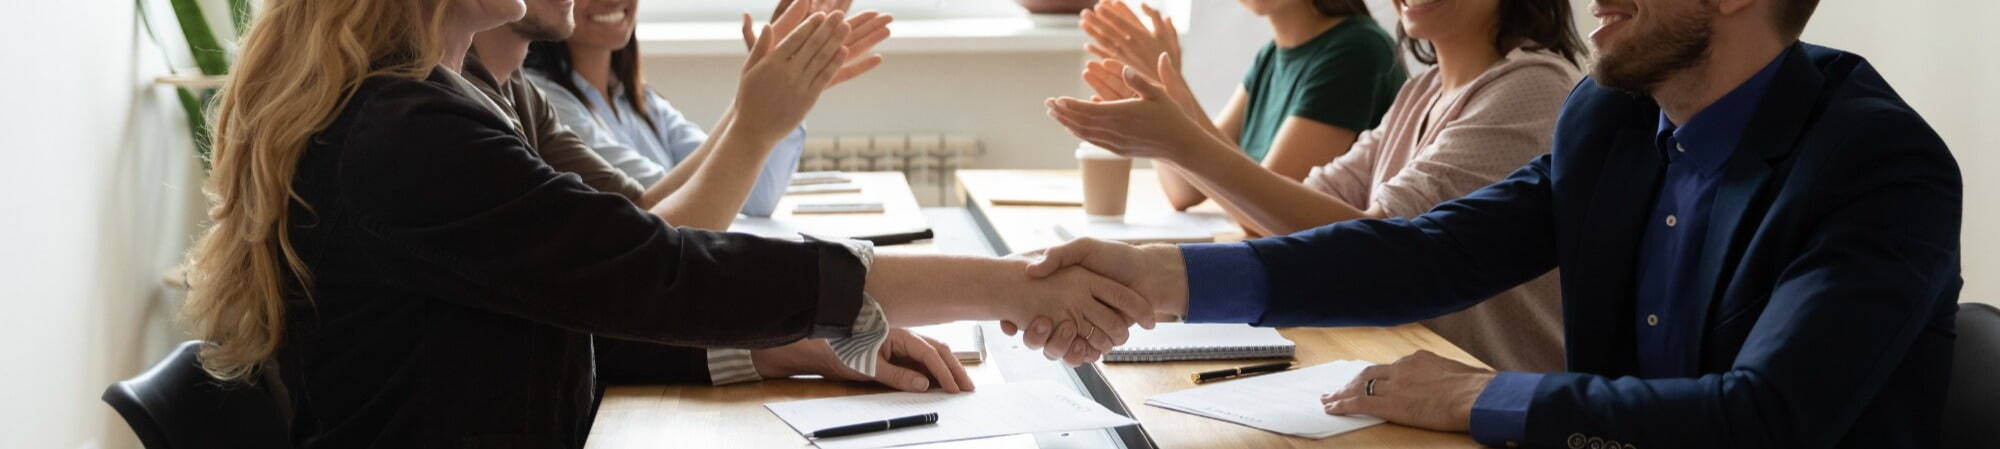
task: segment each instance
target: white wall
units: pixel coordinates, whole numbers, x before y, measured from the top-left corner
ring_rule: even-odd
[[[1903,96],[1941,134],[1957,158],[1965,179],[1965,216],[1962,246],[1966,283],[1963,300],[2000,304],[2000,237],[1989,231],[2000,227],[2000,209],[1993,200],[2000,194],[2000,147],[2000,91],[2000,41],[1990,28],[1992,19],[2000,16],[2000,4],[1984,0],[1930,0],[1903,2],[1854,1],[1824,1],[1804,37],[1809,42],[1850,50],[1867,57]]]
[[[169,91],[149,88],[144,81],[160,70],[159,57],[138,45],[130,2],[13,2],[0,18],[0,49],[0,84],[0,157],[10,168],[0,179],[0,229],[0,341],[8,342],[0,356],[0,448],[137,447],[126,427],[97,397],[108,384],[138,372],[154,356],[145,348],[161,346],[162,336],[149,337],[142,329],[161,329],[156,287],[162,269],[176,258],[187,231],[187,186],[195,165]]]
[[[1071,157],[1077,141],[1045,115],[1044,98],[1079,94],[1087,89],[1078,77],[1083,59],[1081,48],[1074,52],[959,54],[893,54],[877,70],[826,93],[806,122],[811,135],[828,136],[907,132],[963,133],[980,137],[988,151],[976,164],[981,167],[1040,168],[1074,167]],[[743,56],[720,57],[653,57],[644,61],[649,82],[683,112],[703,123],[713,123],[734,96]]]

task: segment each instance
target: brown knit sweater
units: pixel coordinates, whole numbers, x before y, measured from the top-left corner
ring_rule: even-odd
[[[1376,207],[1393,217],[1415,217],[1446,201],[1461,197],[1498,180],[1550,150],[1554,125],[1566,97],[1581,75],[1568,61],[1545,51],[1515,49],[1473,81],[1455,91],[1446,92],[1435,68],[1407,81],[1379,127],[1362,134],[1349,152],[1324,167],[1315,168],[1303,182],[1362,209]],[[1427,327],[1499,370],[1536,372],[1560,371],[1564,368],[1560,294],[1557,274],[1552,272],[1469,309],[1423,322]]]

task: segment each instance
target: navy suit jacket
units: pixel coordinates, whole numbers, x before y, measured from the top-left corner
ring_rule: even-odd
[[[1622,448],[1935,448],[1949,373],[1959,278],[1962,177],[1945,144],[1861,56],[1802,43],[1792,47],[1737,150],[1725,165],[1699,266],[1702,309],[1687,357],[1702,375],[1694,378],[1635,379],[1635,261],[1665,162],[1653,143],[1660,108],[1649,98],[1612,90],[1585,79],[1573,92],[1558,122],[1553,151],[1497,183],[1409,220],[1356,220],[1249,243],[1269,273],[1271,296],[1260,325],[1390,325],[1430,318],[1461,310],[1560,266],[1562,270],[1568,372],[1548,375],[1534,388],[1524,446],[1590,448],[1589,441],[1619,441]]]

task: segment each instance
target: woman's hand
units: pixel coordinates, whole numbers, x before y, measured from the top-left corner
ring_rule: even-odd
[[[870,10],[849,16],[846,21],[852,30],[842,44],[847,51],[830,85],[838,85],[858,77],[878,67],[884,60],[883,55],[870,53],[874,47],[890,37],[888,26],[895,18],[891,15]],[[772,20],[771,29],[781,41],[799,28],[811,13],[846,13],[851,5],[851,0],[801,0],[782,5]],[[755,49],[755,36],[745,31],[745,44]]]
[[[894,16],[874,11],[864,11],[849,18],[847,22],[853,29],[844,43],[847,57],[843,60],[840,70],[834,77],[831,84],[836,86],[865,74],[882,64],[884,57],[880,54],[871,52],[875,46],[888,39],[891,35],[888,25],[894,21]]]
[[[1149,79],[1161,79],[1161,71],[1180,72],[1181,55],[1177,27],[1153,8],[1142,4],[1141,8],[1151,21],[1150,30],[1123,0],[1107,0],[1081,13],[1080,26],[1094,41],[1085,48],[1091,53],[1108,60],[1117,60],[1140,71],[1141,75]],[[1164,57],[1169,60],[1168,67],[1159,67],[1152,64]]]
[[[842,12],[810,14],[789,36],[774,32],[774,25],[765,25],[764,32],[751,39],[751,19],[744,15],[743,32],[753,43],[749,59],[746,63],[736,100],[738,118],[733,125],[756,130],[761,135],[780,136],[797,128],[839,71],[839,61],[846,60],[846,51],[842,46],[851,31]]]
[[[1072,98],[1049,99],[1046,103],[1050,115],[1075,136],[1124,156],[1162,159],[1178,163],[1213,135],[1203,130],[1207,125],[1188,115],[1162,86],[1145,78],[1128,67],[1123,74],[1124,85],[1129,87],[1133,96],[1124,100],[1095,102]],[[1106,87],[1114,95],[1118,92],[1115,87]]]
[[[1109,349],[1125,342],[1129,336],[1129,328],[1135,324],[1151,329],[1155,324],[1152,303],[1127,286],[1086,269],[1079,268],[1056,270],[1039,279],[1028,279],[1024,263],[1022,272],[1005,275],[1020,278],[1017,284],[1023,289],[1007,293],[1017,298],[996,317],[1004,321],[1028,323],[1041,316],[1047,319],[1042,327],[1031,329],[1023,340],[1029,347],[1041,349],[1047,358],[1077,365],[1098,359]]]
[[[876,376],[871,377],[847,367],[839,360],[825,340],[809,339],[774,348],[753,351],[751,358],[760,377],[769,379],[805,375],[818,375],[830,378],[861,382],[874,382],[903,391],[925,392],[935,385],[950,393],[973,391],[973,383],[961,364],[944,343],[900,328],[891,328],[877,356]]]

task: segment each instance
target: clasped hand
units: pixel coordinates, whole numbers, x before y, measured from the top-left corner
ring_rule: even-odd
[[[1079,272],[1102,277],[1146,299],[1150,308],[1144,311],[1145,319],[1140,321],[1148,328],[1163,315],[1171,316],[1185,314],[1186,286],[1184,270],[1178,249],[1170,245],[1137,247],[1121,243],[1085,238],[1018,256],[1032,261],[1026,268],[1027,276],[1037,279]],[[1049,358],[1060,357],[1072,364],[1098,359],[1109,347],[1079,345],[1070,337],[1077,334],[1077,328],[1085,324],[1052,315],[1037,315],[1019,319],[1008,318],[1001,323],[1003,332],[1009,335],[1022,334],[1023,342],[1032,347],[1041,347]],[[1028,323],[1023,333],[1018,323]]]
[[[1471,410],[1478,397],[1495,377],[1493,372],[1443,357],[1428,351],[1420,351],[1390,364],[1369,367],[1345,385],[1329,385],[1331,391],[1320,397],[1325,413],[1341,415],[1370,415],[1400,424],[1435,430],[1461,432],[1468,429]],[[1028,268],[1030,277],[1083,268],[1130,286],[1153,302],[1158,312],[1183,316],[1187,309],[1187,285],[1184,262],[1177,247],[1170,245],[1137,246],[1092,239],[1081,239],[1024,255],[1036,259]],[[1032,343],[1047,337],[1052,320],[1044,317],[1034,319],[1023,339]],[[1003,322],[1003,329],[1012,335],[1014,326]],[[1068,323],[1055,323],[1057,329]]]

